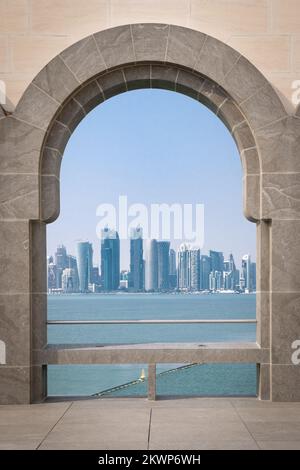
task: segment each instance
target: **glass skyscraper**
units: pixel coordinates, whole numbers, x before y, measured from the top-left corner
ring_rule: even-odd
[[[145,257],[145,291],[158,291],[158,247],[157,240],[153,239],[146,242]]]
[[[141,227],[138,227],[131,230],[130,243],[130,267],[129,284],[129,288],[131,291],[140,292],[144,290],[144,271],[143,248],[143,233]]]
[[[88,242],[79,242],[77,245],[78,275],[79,273],[79,288],[80,292],[84,293],[89,291],[89,285],[92,280],[93,258],[93,253],[92,244]]]
[[[101,233],[102,237],[101,242],[101,279],[102,289],[109,291],[118,289],[120,284],[120,242],[118,232],[115,231],[108,228],[104,228]]]
[[[158,243],[157,241],[158,255],[158,290],[168,290],[169,288],[169,260],[170,242],[166,241],[159,241]]]

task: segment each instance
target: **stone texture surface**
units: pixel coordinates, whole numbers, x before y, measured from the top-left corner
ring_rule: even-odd
[[[52,98],[33,84],[31,84],[27,89],[19,103],[19,104],[14,114],[16,118],[43,130],[47,130],[50,122],[57,111],[59,107],[59,103]]]
[[[273,220],[277,219],[300,220],[300,173],[264,173],[262,176],[262,217]]]
[[[40,154],[40,150],[45,136],[45,132],[26,123],[17,120],[10,116],[0,121],[0,173],[37,173],[39,164]]]
[[[133,24],[131,28],[133,40],[135,56],[136,61],[166,61],[166,55],[167,43],[170,30],[170,26],[165,24]]]
[[[260,175],[247,175],[243,177],[243,211],[246,218],[250,221],[255,222],[259,220],[261,216],[260,211]]]
[[[119,448],[126,449],[189,449],[194,450],[209,449],[213,450],[238,449],[299,449],[300,403],[280,403],[262,402],[255,399],[216,399],[198,398],[163,400],[152,402],[142,399],[120,399],[83,400],[74,402],[50,403],[27,406],[6,406],[0,408],[0,449],[24,449],[28,448],[51,449],[103,449],[107,450]]]
[[[205,41],[206,36],[198,31],[190,30],[180,27],[171,25],[168,40],[166,55],[166,61],[169,62],[179,63],[184,66],[194,69],[199,55]]]
[[[73,45],[61,53],[60,55],[66,65],[73,73],[79,82],[83,82],[106,69],[104,61],[93,36],[85,39]]]
[[[80,85],[80,82],[76,78],[69,68],[65,64],[60,56],[57,56],[48,64],[42,70],[33,81],[38,87],[44,91],[53,98],[60,103],[67,99],[74,89]]]
[[[132,33],[130,25],[126,25],[95,34],[95,38],[96,42],[107,68],[110,68],[119,65],[136,62],[136,60],[133,43],[132,37]]]
[[[298,151],[300,144],[300,120],[292,116],[288,116],[256,132],[256,140],[261,152],[264,157],[262,160],[262,170],[265,172],[281,172],[300,171],[300,161]]]
[[[0,405],[15,404],[25,404],[30,402],[30,389],[29,385],[30,381],[30,367],[20,367],[15,365],[13,366],[0,366],[0,378],[1,388],[0,401]]]
[[[151,84],[151,78],[150,80],[152,65],[139,65],[141,66],[129,67],[125,67],[124,70],[125,79],[127,84],[127,89],[129,90],[145,88],[150,88]]]
[[[296,351],[292,347],[293,342],[300,340],[300,293],[293,292],[291,293],[279,293],[273,292],[272,295],[272,346],[272,364],[285,364],[292,365],[292,354]]]
[[[30,292],[30,264],[29,241],[29,221],[1,221],[0,224],[1,237],[0,252],[0,294],[26,294]]]
[[[240,56],[240,54],[223,43],[213,38],[208,36],[204,43],[195,66],[194,69],[204,75],[222,85],[226,76],[234,66]]]
[[[272,367],[272,392],[271,399],[276,402],[276,401],[291,402],[300,402],[300,380],[299,365],[275,365],[270,366]],[[297,429],[298,435],[299,437],[300,428],[300,424]],[[278,440],[276,438],[271,440]],[[291,439],[291,436],[288,437]]]
[[[38,174],[0,174],[0,219],[12,220],[19,219],[33,219],[38,217],[39,194],[38,193]]]
[[[300,278],[296,274],[300,260],[300,241],[299,237],[300,229],[300,220],[272,220],[272,284],[271,286],[272,292],[300,292]]]
[[[28,314],[30,310],[30,293],[24,294],[0,294],[0,334],[1,340],[5,342],[6,346],[6,364],[12,366],[17,365],[30,366],[30,337],[31,331],[30,318]]]

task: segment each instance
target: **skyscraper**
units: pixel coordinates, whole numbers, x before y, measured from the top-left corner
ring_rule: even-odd
[[[188,290],[189,288],[189,246],[186,244],[182,244],[179,249],[178,256],[178,286],[179,290]]]
[[[89,291],[89,285],[92,279],[93,257],[93,253],[92,244],[88,242],[79,242],[77,245],[78,272],[79,274],[79,290],[84,293]]]
[[[76,270],[72,268],[66,268],[63,270],[62,277],[62,291],[65,293],[73,293],[78,292],[78,287],[79,289],[78,282],[78,276]]]
[[[211,269],[211,260],[209,256],[205,255],[201,255],[200,262],[200,290],[209,290],[210,286],[209,285],[209,277]]]
[[[68,262],[66,248],[64,245],[59,245],[57,248],[55,255],[56,275],[56,288],[61,288],[62,286],[62,273],[64,269],[68,267]]]
[[[102,237],[101,242],[101,278],[102,288],[107,291],[113,290],[117,290],[119,288],[120,280],[120,242],[118,232],[115,231],[108,228],[104,228],[101,233]]]
[[[177,286],[177,277],[176,258],[176,253],[174,249],[170,249],[169,256],[169,288],[171,289],[175,289]]]
[[[145,287],[146,291],[158,291],[158,253],[157,240],[153,239],[146,242],[145,257]]]
[[[169,288],[169,260],[170,242],[166,241],[159,241],[158,243],[157,241],[158,255],[158,290],[168,290]]]
[[[137,227],[131,230],[130,249],[130,268],[129,285],[129,289],[136,292],[144,291],[144,271],[143,248],[143,235],[141,227]]]
[[[211,261],[211,271],[216,271],[223,272],[224,270],[224,257],[222,252],[219,252],[211,250],[210,249],[209,254]]]
[[[230,254],[229,258],[230,259],[224,262],[223,283],[223,288],[226,290],[230,290],[235,291],[240,288],[239,287],[239,272],[236,268],[235,262],[232,254]]]
[[[250,283],[251,291],[256,291],[256,264],[255,262],[251,262],[250,269]]]
[[[189,275],[190,280],[190,284],[189,286],[190,290],[199,291],[200,289],[200,249],[194,248],[192,248],[189,253],[189,263],[190,277]]]
[[[251,259],[249,254],[247,254],[242,257],[242,264],[241,277],[240,284],[241,288],[244,292],[249,293],[251,290],[251,279],[250,275],[251,271]]]

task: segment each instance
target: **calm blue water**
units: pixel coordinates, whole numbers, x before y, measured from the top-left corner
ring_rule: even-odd
[[[222,319],[236,319],[255,318],[255,295],[235,295],[227,294],[201,295],[191,294],[187,295],[177,294],[126,294],[88,295],[72,294],[74,295],[48,296],[48,319],[78,319],[82,320],[101,319]],[[194,325],[94,325],[48,326],[48,343],[97,343],[106,344],[129,343],[168,342],[255,341],[255,325]],[[209,364],[181,370],[168,374],[158,375],[157,384],[158,393],[162,395],[254,395],[256,388],[256,366],[252,364],[241,365],[237,364]],[[71,366],[50,366],[48,374],[48,395],[91,395],[98,392],[136,379],[140,376],[143,365],[98,365],[88,366],[75,365]],[[141,383],[116,392],[112,395],[142,395],[146,393],[146,383]],[[174,365],[158,365],[158,373],[174,368]]]

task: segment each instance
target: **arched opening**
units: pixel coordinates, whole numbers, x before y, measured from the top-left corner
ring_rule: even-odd
[[[255,320],[255,295],[237,297],[234,292],[256,291],[254,285],[242,275],[242,256],[250,251],[255,261],[255,231],[248,238],[250,246],[246,249],[247,232],[256,227],[244,221],[242,203],[242,168],[234,140],[221,121],[208,109],[190,98],[197,96],[183,87],[186,95],[153,88],[149,90],[131,91],[106,101],[96,108],[81,123],[69,140],[63,159],[60,190],[63,207],[62,215],[49,229],[52,234],[48,254],[56,255],[50,259],[50,289],[52,294],[96,290],[101,295],[85,297],[51,295],[49,299],[50,320],[138,320],[194,320],[198,318],[219,320],[226,319]],[[184,238],[167,240],[176,254],[175,285],[153,289],[160,292],[160,296],[142,296],[141,292],[149,290],[146,279],[140,287],[127,285],[130,274],[130,240],[119,241],[121,281],[117,286],[105,285],[104,267],[100,253],[101,233],[96,234],[98,203],[113,204],[119,222],[120,195],[126,196],[128,207],[134,202],[147,207],[149,215],[151,203],[185,205],[203,202],[208,216],[205,246],[197,245],[203,240],[190,240],[197,248],[179,246],[190,241]],[[83,326],[49,325],[48,343],[115,344],[235,342],[240,341],[256,341],[255,324],[165,325],[154,326],[120,325]],[[116,366],[83,367],[79,366],[50,366],[50,394],[92,394],[115,386],[118,378],[108,376],[116,373]],[[215,376],[216,388],[203,388],[202,394],[254,394],[256,375],[255,364],[243,366],[221,365],[209,365],[211,371],[200,372],[200,379],[209,373],[211,385]],[[96,275],[95,286],[88,288],[80,278],[83,269],[80,250],[85,248],[86,242],[74,242],[81,239],[92,242],[94,266],[101,267]],[[133,381],[141,366],[119,366],[119,379],[125,383]],[[190,266],[190,261],[178,260],[181,249],[183,258],[196,255],[194,276],[199,279],[189,279],[185,272]],[[144,271],[147,278],[147,257],[146,240],[151,238],[151,228],[142,225],[144,252],[142,258],[146,265]],[[224,298],[198,296],[200,292],[231,292]],[[114,296],[120,285],[131,294],[140,291],[138,296]],[[220,374],[231,379],[231,387],[217,380]],[[78,274],[72,269],[75,259],[68,254],[77,255]],[[232,240],[231,246],[219,237],[222,232],[225,239]],[[167,175],[166,187],[162,191],[163,175]],[[234,384],[233,375],[242,379]],[[109,225],[110,229],[121,231],[118,227]],[[84,384],[80,384],[80,377],[85,377]],[[166,142],[160,141],[166,132]],[[60,259],[65,258],[63,270]],[[66,245],[56,250],[58,244]],[[236,256],[229,259],[233,251]]]

